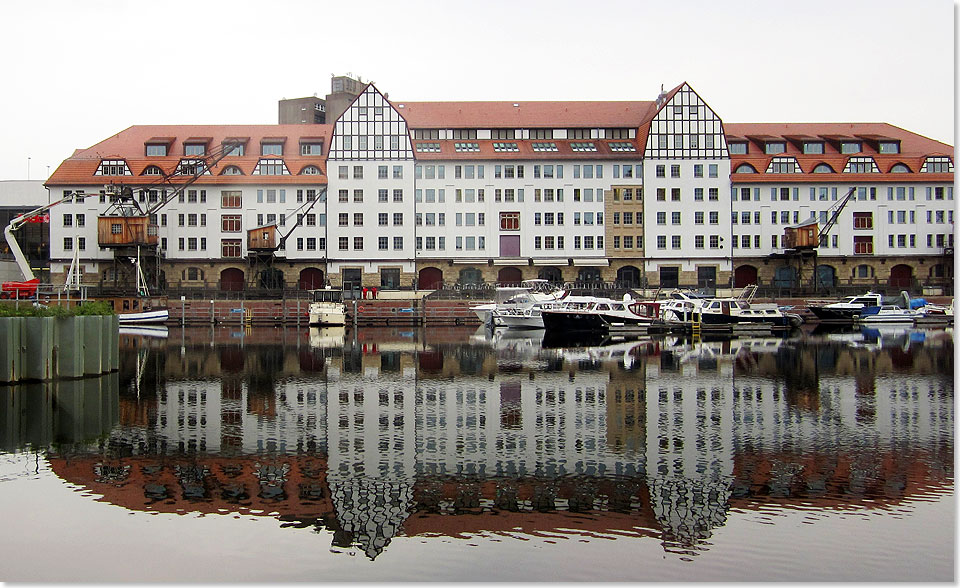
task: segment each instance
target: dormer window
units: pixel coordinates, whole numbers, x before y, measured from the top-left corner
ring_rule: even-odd
[[[820,163],[812,169],[812,173],[835,173],[835,170],[828,164],[824,163]]]
[[[771,161],[765,173],[789,174],[790,173],[802,173],[802,170],[794,157],[774,157]]]
[[[843,172],[845,173],[879,173],[879,170],[873,158],[871,157],[850,157]]]
[[[283,143],[261,143],[261,155],[266,156],[283,156]]]
[[[766,142],[765,145],[765,154],[778,154],[786,152],[786,144],[783,142]]]
[[[301,170],[301,175],[320,175],[321,173],[320,169],[316,166],[312,165],[308,165]]]
[[[206,165],[202,160],[190,159],[181,159],[175,172],[176,175],[190,175],[209,174],[210,172]]]
[[[255,175],[290,175],[282,159],[260,159],[252,174]]]
[[[300,146],[301,148],[301,156],[321,156],[323,153],[323,142],[319,141],[312,142],[302,142]]]
[[[848,141],[844,141],[840,143],[840,153],[844,154],[848,154],[859,153],[862,151],[862,145],[860,142]]]
[[[109,176],[117,176],[132,175],[125,160],[102,160],[102,161],[94,175]]]
[[[899,141],[881,141],[878,145],[878,152],[882,154],[896,154],[900,153],[900,145]]]
[[[890,173],[909,173],[911,172],[910,168],[906,165],[901,163],[894,164],[890,170]]]
[[[626,142],[609,142],[608,145],[611,151],[618,152],[634,152],[635,149],[632,143]]]
[[[166,144],[146,144],[146,156],[153,157],[162,157],[167,155],[168,147]]]
[[[920,170],[920,173],[953,173],[953,164],[949,157],[939,156],[934,156],[930,157],[927,157]]]
[[[757,173],[755,168],[749,164],[743,163],[737,167],[734,171],[734,173]]]
[[[142,173],[142,175],[160,176],[164,175],[162,169],[155,165],[151,165],[146,167]]]
[[[228,149],[227,156],[239,157],[245,155],[245,146],[247,139],[245,138],[228,138],[223,141],[224,149]],[[226,147],[232,143],[235,145],[231,148]]]
[[[227,165],[221,173],[221,175],[243,175],[242,170],[238,166],[232,165]]]
[[[206,145],[199,143],[195,143],[191,144],[184,144],[184,155],[189,156],[202,156],[206,154]]]
[[[802,154],[824,154],[824,146],[823,142],[804,142],[802,148]]]
[[[571,142],[570,145],[572,151],[577,152],[593,152],[597,151],[595,143],[591,142]]]
[[[746,142],[728,142],[727,146],[729,154],[734,155],[744,155],[748,153],[748,146]]]

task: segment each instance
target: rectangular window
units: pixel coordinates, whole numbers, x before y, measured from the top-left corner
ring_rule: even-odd
[[[222,232],[240,232],[242,229],[242,219],[241,215],[221,215],[221,228]]]
[[[873,236],[854,236],[854,254],[861,255],[873,254]]]
[[[873,229],[873,219],[872,212],[854,212],[853,215],[854,229]]]
[[[237,258],[241,257],[241,239],[223,239],[221,242],[221,256],[225,258]]]

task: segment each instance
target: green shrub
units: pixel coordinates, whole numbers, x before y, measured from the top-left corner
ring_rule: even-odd
[[[19,307],[13,303],[0,304],[0,317],[56,317],[79,316],[108,316],[115,313],[108,303],[98,301],[85,303],[72,307],[65,307],[56,305],[44,306],[36,306],[30,301],[20,301]]]

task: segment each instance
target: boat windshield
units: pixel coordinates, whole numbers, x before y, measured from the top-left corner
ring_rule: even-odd
[[[337,303],[342,301],[342,290],[330,289],[318,289],[312,291],[312,298],[313,302],[333,302]]]

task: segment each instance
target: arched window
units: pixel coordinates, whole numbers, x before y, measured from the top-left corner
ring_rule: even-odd
[[[756,169],[751,165],[744,162],[735,169],[734,173],[757,173]]]
[[[242,171],[238,166],[232,165],[227,165],[223,170],[220,175],[243,175]]]
[[[812,169],[812,173],[835,173],[835,170],[829,165],[825,163],[820,163]]]
[[[160,176],[164,175],[162,169],[155,165],[149,165],[143,170],[142,175],[147,175]]]
[[[901,163],[897,163],[890,168],[890,173],[910,173],[911,171],[909,167],[905,164]]]
[[[316,166],[312,165],[309,165],[304,167],[301,171],[301,175],[320,175],[321,173],[320,169]]]

